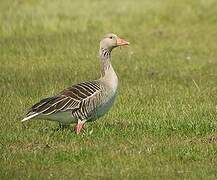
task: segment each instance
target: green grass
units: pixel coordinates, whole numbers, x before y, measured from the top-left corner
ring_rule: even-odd
[[[0,179],[217,179],[217,114],[216,110],[217,100],[217,1],[213,0],[172,0],[102,1],[94,0],[74,1],[22,0],[18,1],[2,0],[0,4],[0,132]],[[33,121],[23,124],[18,120],[28,107],[42,98],[52,95],[71,85],[82,81],[95,79],[100,76],[98,53],[99,39],[108,32],[113,32],[131,42],[130,48],[118,48],[113,51],[113,65],[120,79],[119,95],[115,104],[111,111],[97,122],[88,124],[84,133],[78,136],[72,132],[73,127],[62,131],[56,131],[57,123],[40,120]]]

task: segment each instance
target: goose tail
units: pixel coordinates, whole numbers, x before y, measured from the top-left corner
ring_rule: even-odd
[[[39,115],[39,113],[33,112],[33,113],[28,115],[21,120],[21,122],[24,122],[33,118],[38,115]]]

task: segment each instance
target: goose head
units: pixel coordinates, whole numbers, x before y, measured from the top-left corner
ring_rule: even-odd
[[[100,48],[105,49],[107,49],[111,51],[113,48],[121,46],[129,45],[130,43],[125,40],[120,38],[116,35],[112,33],[108,33],[110,34],[105,35],[101,41],[100,44]]]

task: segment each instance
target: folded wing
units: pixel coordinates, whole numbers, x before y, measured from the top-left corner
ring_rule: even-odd
[[[93,81],[91,82],[85,82],[78,84],[75,85],[66,89],[55,96],[43,99],[42,100],[31,107],[26,115],[26,117],[21,121],[25,121],[39,115],[48,115],[53,114],[59,112],[69,111],[69,109],[73,113],[78,111],[79,112],[85,112],[83,113],[87,115],[87,113],[95,108],[97,99],[98,101],[101,93],[101,88],[102,88],[98,81]]]

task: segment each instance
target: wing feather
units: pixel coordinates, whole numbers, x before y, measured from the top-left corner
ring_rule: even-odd
[[[94,97],[100,90],[100,86],[99,82],[95,81],[91,81],[93,82],[86,82],[75,85],[66,89],[55,96],[46,98],[41,100],[41,101],[32,106],[26,115],[27,116],[23,119],[31,119],[30,115],[31,116],[34,117],[41,114],[46,115],[48,115],[62,111],[66,111],[70,110],[75,111],[79,109],[84,110],[82,106],[89,104],[90,105],[91,104],[90,99]],[[84,113],[86,114],[86,109]]]

